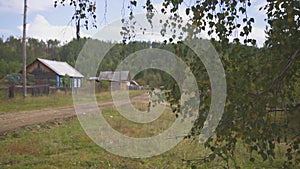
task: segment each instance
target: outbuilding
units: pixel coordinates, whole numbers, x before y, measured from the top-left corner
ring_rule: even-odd
[[[101,71],[98,78],[98,81],[107,81],[111,82],[111,87],[112,89],[116,89],[127,90],[131,79],[129,71]]]

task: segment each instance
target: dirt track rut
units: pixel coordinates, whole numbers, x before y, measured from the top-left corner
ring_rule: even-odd
[[[42,123],[52,120],[59,119],[66,119],[71,117],[76,116],[76,115],[73,104],[72,106],[68,106],[55,108],[47,108],[39,110],[26,111],[22,111],[12,112],[0,114],[0,134],[9,131],[14,130],[18,128],[30,125]],[[131,98],[131,101],[144,101],[142,102],[148,101],[148,96],[149,95],[146,94],[137,96]],[[102,102],[98,103],[99,108],[100,107],[104,107],[113,106],[113,101],[106,101],[108,102]],[[124,102],[124,104],[128,104],[130,102]],[[86,104],[87,106],[88,108],[88,104]]]

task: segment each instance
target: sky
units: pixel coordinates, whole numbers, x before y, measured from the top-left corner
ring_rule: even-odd
[[[45,41],[51,39],[57,39],[63,44],[68,42],[75,38],[75,24],[71,19],[73,12],[73,8],[67,5],[63,6],[60,5],[54,9],[54,0],[28,0],[27,32],[27,36]],[[22,38],[23,10],[23,0],[0,0],[0,36],[4,40],[11,36]],[[107,0],[107,12],[105,13],[105,0],[96,0],[97,10],[97,28],[90,28],[89,30],[81,29],[81,37],[93,37],[95,33],[99,32],[99,30],[113,22],[121,19],[125,11],[125,16],[127,16],[129,12],[127,9],[128,4],[127,0],[124,4],[125,10],[123,10],[123,0]],[[255,17],[255,22],[251,36],[257,40],[258,46],[262,46],[266,36],[264,32],[266,25],[265,20],[264,22],[265,15],[263,11],[258,11],[259,7],[266,3],[266,0],[252,0],[252,7],[248,9],[248,17]],[[141,6],[145,3],[139,3],[141,1],[138,1],[138,7],[135,9],[135,13],[141,13],[145,12]],[[161,4],[161,0],[153,0],[154,7],[158,8]],[[111,31],[111,34],[119,34],[118,29]],[[187,4],[192,0],[185,0],[185,4]]]

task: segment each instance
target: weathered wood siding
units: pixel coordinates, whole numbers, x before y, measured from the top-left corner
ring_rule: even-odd
[[[52,85],[56,85],[56,73],[54,72],[43,64],[38,61],[36,61],[27,67],[27,72],[33,75],[35,80],[35,83],[38,85],[48,84],[54,86]]]
[[[121,90],[127,90],[128,89],[127,86],[127,82],[126,81],[124,82],[120,82],[121,84],[120,83],[121,87]]]
[[[113,81],[115,82],[111,82],[111,88],[115,90],[128,90],[127,83],[126,81]]]

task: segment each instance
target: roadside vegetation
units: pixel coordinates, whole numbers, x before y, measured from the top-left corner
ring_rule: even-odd
[[[19,130],[9,132],[0,135],[0,168],[101,168],[128,168],[132,169],[141,168],[198,168],[202,169],[213,168],[222,168],[227,165],[222,159],[216,157],[215,161],[208,163],[204,163],[202,157],[209,155],[210,150],[199,143],[197,139],[190,138],[184,140],[174,148],[167,152],[158,156],[142,159],[125,158],[111,154],[95,144],[85,133],[80,124],[77,118],[71,118],[66,120],[55,120],[40,124],[25,127]],[[158,134],[172,123],[175,118],[170,109],[166,109],[159,119],[151,123],[145,125],[134,123],[125,119],[113,108],[105,108],[103,114],[112,127],[121,132],[129,134],[133,137],[143,137],[145,133],[149,136]],[[249,161],[250,157],[245,146],[242,142],[238,141],[236,150],[237,158],[237,163],[243,168],[264,168],[268,169],[281,168],[281,164],[284,159],[284,144],[277,146],[275,151],[277,158],[272,162],[259,160],[254,162]],[[258,154],[252,153],[252,157],[260,158]],[[140,109],[146,109],[138,105],[133,105]],[[233,164],[228,165],[233,166]]]

